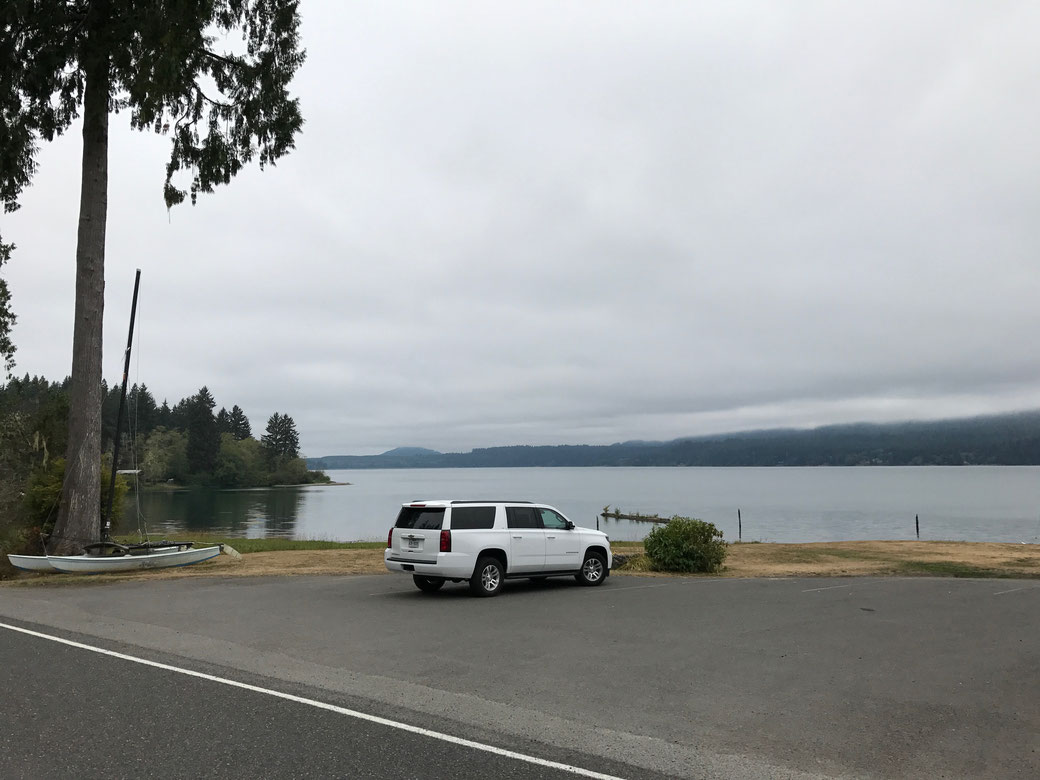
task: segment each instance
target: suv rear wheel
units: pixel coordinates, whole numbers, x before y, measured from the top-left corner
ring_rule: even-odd
[[[470,582],[470,590],[475,596],[488,597],[496,595],[501,588],[504,577],[504,571],[502,563],[497,558],[486,556],[479,559]]]
[[[441,578],[430,577],[416,574],[412,576],[414,584],[423,592],[433,592],[439,590],[444,584],[445,580]]]
[[[576,581],[581,585],[590,586],[600,585],[604,580],[607,572],[605,559],[602,554],[596,551],[589,551],[586,556],[579,571],[575,576]]]

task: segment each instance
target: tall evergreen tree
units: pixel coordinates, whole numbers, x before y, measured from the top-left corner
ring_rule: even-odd
[[[172,428],[172,411],[166,399],[165,398],[157,413],[157,423],[156,427],[163,427],[168,429]]]
[[[103,452],[111,450],[116,429],[120,394],[120,386],[119,382],[110,388],[105,381],[102,381],[102,406],[101,413],[102,431],[101,446]]]
[[[169,423],[169,428],[176,430],[187,431],[189,425],[190,413],[192,398],[186,398],[181,400],[170,410]]]
[[[261,439],[261,443],[270,459],[299,457],[299,438],[294,421],[290,416],[275,413],[269,418],[266,432]]]
[[[238,405],[234,405],[229,416],[230,431],[237,440],[244,440],[251,437],[251,427],[247,417]]]
[[[80,209],[76,258],[76,295],[66,479],[50,552],[67,553],[100,536],[100,488],[102,333],[108,182],[108,114],[122,107],[129,110],[131,127],[173,136],[162,195],[168,207],[227,182],[255,157],[263,168],[290,151],[302,123],[297,101],[289,97],[287,86],[304,59],[298,40],[298,0],[4,0],[0,7],[0,196],[7,212],[18,208],[17,198],[35,174],[38,145],[65,132],[80,113],[83,117]],[[245,40],[244,52],[217,51],[217,42],[240,36]],[[191,172],[187,191],[173,181],[182,171]]]
[[[216,419],[213,413],[215,402],[208,388],[204,386],[190,399],[189,410],[187,456],[189,470],[194,474],[210,475],[215,467],[220,446],[220,435],[217,429]]]
[[[216,417],[217,430],[219,434],[227,433],[231,433],[230,422],[230,417],[225,407],[221,407]]]
[[[153,396],[143,382],[140,386],[134,384],[128,394],[128,418],[130,422],[129,428],[138,436],[145,436],[153,430],[158,424],[159,411]]]

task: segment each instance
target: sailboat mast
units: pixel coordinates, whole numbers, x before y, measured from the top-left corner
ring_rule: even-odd
[[[125,353],[124,369],[113,449],[113,455],[110,479],[105,512],[102,528],[102,539],[107,541],[109,537],[120,446],[121,434],[131,356],[131,351],[134,329],[141,271],[136,269],[128,338]]]

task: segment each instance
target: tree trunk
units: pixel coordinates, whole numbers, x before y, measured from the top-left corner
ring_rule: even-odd
[[[83,108],[83,143],[81,197],[76,260],[76,295],[71,383],[69,393],[69,425],[65,475],[58,518],[48,546],[49,554],[74,554],[85,544],[100,541],[100,476],[101,454],[102,354],[104,295],[104,265],[107,211],[108,166],[109,61],[102,42],[98,39],[105,21],[95,18],[90,37],[94,41],[92,62],[85,63],[86,79]]]

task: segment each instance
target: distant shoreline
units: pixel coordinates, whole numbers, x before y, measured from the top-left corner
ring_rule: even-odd
[[[159,484],[143,486],[141,491],[158,493],[171,492],[180,492],[198,490],[217,490],[227,492],[240,492],[292,488],[306,488],[332,486],[349,486],[353,484],[349,482],[331,481],[327,482],[267,485],[244,487],[229,487],[214,485],[177,485]]]
[[[889,466],[1040,466],[1040,410],[1018,413],[927,422],[833,425],[804,430],[786,429],[747,431],[660,441],[630,441],[604,445],[518,445],[477,448],[467,452],[446,453],[408,446],[372,456],[333,455],[306,459],[309,469],[528,467],[738,467]]]
[[[791,469],[795,470],[828,469],[880,470],[885,469],[928,469],[932,468],[953,469],[992,468],[1035,468],[1040,467],[1039,463],[1005,464],[975,463],[969,464],[914,464],[840,465],[827,464],[805,465],[635,465],[628,464],[586,465],[466,465],[391,465],[322,467],[322,471],[411,470],[454,470],[458,471],[488,469],[625,469],[763,469],[776,470]]]

